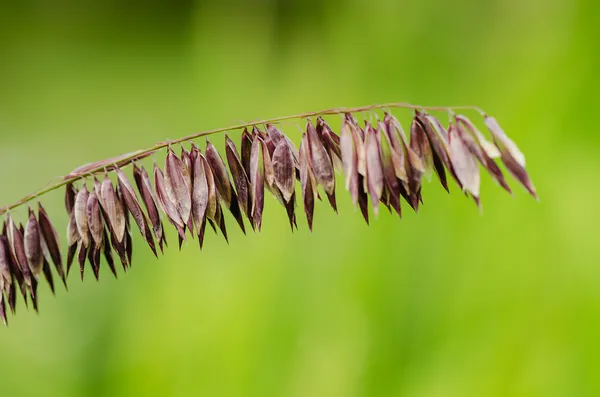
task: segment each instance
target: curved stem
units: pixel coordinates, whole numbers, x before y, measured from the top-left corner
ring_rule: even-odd
[[[410,109],[436,111],[471,110],[483,114],[482,110],[474,106],[455,106],[451,107],[429,106],[420,106],[407,103],[389,103],[385,104],[379,104],[350,108],[335,108],[318,111],[261,120],[210,130],[195,133],[175,140],[158,143],[151,147],[133,152],[116,158],[98,162],[92,164],[98,164],[97,166],[85,167],[85,171],[78,172],[77,169],[73,172],[63,177],[58,181],[29,195],[10,205],[0,208],[0,216],[47,193],[86,177],[86,176],[104,172],[112,165],[123,167],[129,165],[136,160],[141,159],[157,151],[174,144],[185,142],[204,136],[232,130],[240,130],[245,128],[295,119],[300,119],[319,116],[353,113],[390,108]]]

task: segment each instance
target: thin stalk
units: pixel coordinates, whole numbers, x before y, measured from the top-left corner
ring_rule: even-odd
[[[247,128],[272,123],[276,123],[287,120],[298,119],[329,115],[337,115],[347,113],[354,113],[374,110],[389,109],[394,108],[449,112],[456,110],[470,110],[485,114],[482,110],[474,106],[455,106],[451,107],[429,106],[420,106],[407,103],[389,103],[385,104],[379,104],[350,108],[341,107],[305,113],[249,122],[222,128],[214,129],[195,133],[175,140],[171,140],[164,142],[160,142],[153,146],[148,148],[139,150],[116,158],[98,162],[98,166],[87,169],[83,172],[73,172],[63,177],[58,181],[29,195],[10,205],[0,208],[0,216],[43,195],[71,183],[75,182],[88,176],[103,172],[112,165],[119,165],[119,167],[124,167],[131,164],[136,160],[144,158],[153,153],[174,144],[190,141],[200,137],[222,132]]]

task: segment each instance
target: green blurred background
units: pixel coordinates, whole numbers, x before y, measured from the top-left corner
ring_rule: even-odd
[[[82,284],[73,272],[68,293],[59,287],[56,299],[44,285],[40,293],[41,314],[21,308],[7,329],[0,329],[0,396],[421,396],[599,396],[600,390],[600,258],[597,227],[600,220],[600,136],[597,131],[600,54],[599,4],[591,0],[385,1],[357,2],[305,0],[221,1],[96,1],[40,0],[22,3],[3,1],[0,10],[0,205],[8,204],[83,163],[110,157],[198,131],[251,120],[334,107],[398,101],[432,105],[474,104],[497,117],[528,157],[528,168],[542,200],[538,204],[511,180],[517,196],[513,199],[485,177],[482,188],[484,215],[452,185],[448,196],[436,182],[424,186],[426,204],[418,215],[407,212],[401,221],[385,212],[367,228],[338,182],[340,215],[336,216],[325,203],[317,203],[314,232],[310,235],[301,211],[298,233],[290,233],[284,211],[272,197],[267,197],[263,233],[243,236],[229,216],[230,245],[209,232],[204,252],[199,254],[195,240],[178,253],[172,231],[170,248],[158,262],[137,236],[134,268],[115,282],[105,269],[99,284],[89,275]],[[66,224],[62,191],[44,196],[44,204],[62,234]],[[297,143],[301,132],[290,122],[285,129]],[[407,124],[410,112],[395,112]]]

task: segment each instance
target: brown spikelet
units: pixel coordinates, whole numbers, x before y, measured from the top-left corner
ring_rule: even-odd
[[[333,164],[334,169],[341,170],[342,168],[341,154],[341,150],[340,146],[341,142],[340,136],[336,135],[326,121],[322,117],[318,117],[317,120],[316,130],[324,146],[328,152]]]
[[[295,167],[293,163],[293,156],[286,140],[280,139],[276,146],[273,156],[273,165],[275,184],[280,191],[286,203],[288,203],[294,193],[295,173]]]
[[[45,257],[48,262],[51,260],[65,287],[67,287],[66,280],[66,276],[63,269],[62,257],[60,249],[59,236],[49,217],[41,203],[38,203],[38,221],[40,229],[42,248]]]
[[[230,211],[238,223],[243,233],[245,233],[245,228],[238,198],[232,184],[225,164],[214,145],[207,140],[206,151],[206,158],[211,168],[214,178],[218,194],[220,199],[223,203]]]
[[[449,155],[452,166],[460,183],[465,191],[471,194],[474,198],[478,199],[480,194],[480,180],[479,165],[463,139],[459,133],[458,129],[455,124],[449,126],[448,133]]]
[[[250,180],[252,188],[252,204],[251,211],[253,223],[257,231],[260,231],[262,222],[262,215],[264,204],[264,180],[265,176],[264,157],[264,147],[260,138],[256,138],[252,143],[252,149],[250,159]]]
[[[73,183],[70,183],[66,185],[65,196],[65,207],[69,215],[72,211],[75,203],[75,199],[77,191],[76,190],[72,184]]]
[[[157,200],[161,208],[169,220],[176,228],[180,237],[185,240],[185,234],[184,229],[185,225],[179,213],[175,204],[168,195],[165,185],[165,179],[162,171],[155,162],[154,167],[154,177]]]
[[[497,122],[495,118],[489,116],[485,116],[484,120],[487,127],[492,134],[494,142],[500,152],[501,158],[502,161],[508,170],[528,191],[533,197],[537,199],[537,192],[528,174],[525,169],[525,157],[514,142],[509,138]]]
[[[486,140],[474,124],[468,118],[458,114],[455,118],[459,134],[471,152],[478,160],[496,182],[508,192],[512,192],[506,181],[502,172],[493,159],[500,156],[498,149],[491,143]]]
[[[379,122],[377,128],[377,132],[380,144],[379,146],[382,165],[384,184],[387,194],[386,198],[389,203],[395,210],[398,215],[401,215],[400,198],[400,185],[401,181],[398,177],[396,172],[397,168],[395,167],[393,158],[394,156],[399,157],[398,153],[393,148],[389,133],[386,126],[383,122]]]
[[[83,244],[86,248],[89,246],[90,238],[89,228],[87,216],[87,204],[89,193],[85,185],[84,185],[77,194],[73,211],[75,216],[75,220],[78,232],[80,237]]]
[[[100,210],[100,204],[94,190],[89,194],[86,209],[86,213],[88,222],[88,226],[92,240],[98,246],[102,245],[103,240],[103,236],[104,224]]]
[[[328,194],[332,194],[335,187],[335,180],[332,161],[322,143],[314,126],[309,120],[306,127],[306,133],[308,145],[307,149],[314,174],[317,181],[324,189]]]
[[[355,206],[358,204],[358,196],[359,192],[358,179],[358,160],[357,147],[354,135],[358,133],[355,128],[348,120],[344,120],[340,132],[340,146],[342,162],[345,178],[345,187],[350,193],[353,202]]]
[[[120,243],[122,242],[125,236],[125,218],[124,209],[121,202],[118,198],[116,192],[110,179],[106,176],[101,186],[101,198],[100,202],[105,213],[108,219],[107,220],[110,226],[111,233],[115,235],[115,240]]]
[[[379,146],[379,138],[375,129],[371,125],[367,123],[365,129],[365,148],[367,172],[367,185],[375,215],[378,215],[378,205],[383,193],[384,183],[384,178],[381,158]]]
[[[249,176],[251,172],[250,166],[251,162],[251,156],[253,139],[247,129],[245,128],[242,134],[241,139],[241,161],[244,169],[247,175]]]
[[[13,277],[11,269],[10,256],[7,237],[1,234],[0,239],[0,296],[4,291],[8,297],[12,286],[12,281]]]
[[[229,167],[234,183],[238,199],[240,209],[251,219],[250,213],[249,209],[251,205],[250,198],[250,183],[248,177],[233,141],[226,136],[226,155]]]
[[[227,169],[215,146],[207,139],[206,146],[205,156],[212,170],[216,186],[221,199],[227,207],[229,207],[232,199],[232,192],[231,185]]]
[[[25,283],[28,287],[32,287],[32,278],[28,263],[24,245],[23,234],[19,227],[15,224],[10,215],[7,215],[7,221],[8,239],[11,252]]]
[[[309,228],[312,232],[315,196],[313,184],[314,177],[312,175],[312,170],[310,166],[309,150],[308,146],[309,146],[307,135],[303,134],[299,152],[300,174],[301,188],[305,212]]]
[[[209,188],[203,161],[198,149],[195,145],[192,149],[192,154],[191,158],[192,164],[192,214],[199,241],[200,248],[202,249],[203,245],[207,214],[209,203]]]
[[[24,247],[28,265],[33,277],[38,278],[42,271],[43,267],[43,259],[41,247],[39,226],[34,212],[29,208],[29,218],[26,225],[24,235]]]
[[[134,179],[139,192],[145,207],[157,242],[162,253],[163,250],[163,244],[166,245],[166,237],[165,237],[163,224],[161,220],[158,208],[157,199],[155,194],[149,177],[144,167],[139,168],[135,163],[134,165]]]
[[[178,213],[184,225],[187,224],[191,216],[191,190],[189,174],[183,162],[177,157],[172,149],[169,149],[165,163],[165,173],[164,184],[168,197],[172,203],[174,203]]]
[[[118,180],[120,191],[122,192],[123,200],[129,212],[132,216],[140,231],[140,232],[156,257],[158,257],[152,233],[149,226],[149,222],[139,203],[133,187],[124,173],[119,169],[117,169]],[[96,243],[99,247],[100,244]]]

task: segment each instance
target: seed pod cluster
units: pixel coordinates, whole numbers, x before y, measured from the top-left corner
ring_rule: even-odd
[[[422,204],[422,180],[430,178],[434,170],[442,186],[449,191],[448,175],[452,178],[463,192],[480,205],[480,168],[486,170],[497,183],[510,193],[510,189],[496,160],[500,160],[509,172],[536,198],[536,191],[525,169],[525,157],[493,117],[485,116],[484,122],[491,134],[491,141],[464,115],[455,115],[447,128],[435,116],[416,110],[408,135],[397,119],[389,113],[375,122],[359,123],[351,113],[343,113],[339,136],[322,117],[308,119],[298,147],[275,125],[267,124],[243,130],[239,147],[225,134],[225,156],[221,156],[215,146],[207,139],[204,151],[194,143],[188,148],[182,146],[180,156],[169,144],[164,166],[154,163],[151,176],[142,165],[133,162],[133,184],[121,168],[129,164],[123,157],[78,168],[71,176],[82,170],[89,172],[95,164],[102,164],[106,174],[76,185],[66,184],[65,205],[69,219],[66,236],[66,271],[64,267],[58,235],[41,203],[36,211],[29,209],[25,225],[16,223],[10,214],[6,215],[0,236],[0,317],[6,325],[8,309],[14,313],[18,293],[37,310],[37,286],[42,273],[54,293],[54,271],[67,287],[67,276],[76,258],[82,280],[89,265],[95,278],[100,278],[102,257],[114,276],[118,275],[116,261],[127,271],[132,265],[134,224],[155,257],[164,251],[167,241],[163,216],[176,229],[180,249],[184,241],[197,238],[202,250],[207,225],[228,240],[225,213],[229,211],[244,234],[248,225],[256,232],[261,231],[266,192],[270,192],[284,207],[292,230],[297,229],[296,206],[301,201],[308,226],[312,230],[315,204],[324,194],[333,210],[337,212],[336,193],[336,171],[343,172],[343,180],[353,204],[359,208],[365,220],[369,222],[369,202],[376,216],[381,205],[401,216],[403,202],[417,212]],[[301,188],[297,197],[296,180]]]

